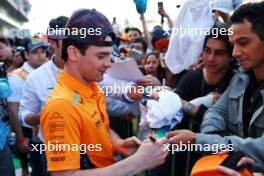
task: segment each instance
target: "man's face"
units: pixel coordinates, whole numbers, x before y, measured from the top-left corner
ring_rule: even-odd
[[[38,48],[32,51],[27,53],[27,57],[29,65],[34,68],[37,68],[46,62],[47,58],[46,57],[46,52],[44,48]]]
[[[136,30],[130,30],[128,33],[128,41],[130,41],[136,38],[137,38],[141,37],[139,32]]]
[[[252,69],[256,69],[263,66],[264,62],[264,42],[256,35],[258,34],[253,33],[251,29],[251,23],[246,20],[245,19],[243,23],[234,24],[230,27],[233,28],[233,33],[234,34],[229,37],[230,42],[234,45],[232,56],[233,55],[239,63],[243,69],[247,71]]]
[[[225,69],[228,67],[230,60],[230,56],[228,55],[226,43],[224,41],[211,38],[210,37],[207,41],[205,46],[203,50],[202,56],[204,64],[204,68],[205,68],[207,72],[216,73]]]
[[[22,54],[15,54],[15,55],[12,59],[12,64],[14,64],[17,68],[22,66],[24,61],[22,56],[20,55]]]
[[[164,49],[160,51],[160,57],[159,55],[160,59],[160,63],[162,68],[166,69],[167,67],[165,60],[166,52],[167,52],[167,48],[164,48]]]
[[[0,61],[3,61],[7,59],[11,59],[12,57],[12,51],[11,46],[7,45],[4,43],[0,42]]]
[[[140,51],[141,53],[145,53],[144,50],[142,43],[138,42],[139,43],[132,43],[130,44],[130,48],[133,49]]]
[[[110,59],[110,55],[112,52],[112,47],[101,47],[90,45],[86,50],[84,55],[79,54],[78,65],[79,72],[82,78],[85,82],[95,82],[93,81],[99,82],[103,80],[103,76],[107,69],[110,68],[111,64]]]

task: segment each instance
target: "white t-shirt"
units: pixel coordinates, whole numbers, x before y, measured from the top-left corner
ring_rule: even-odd
[[[30,74],[25,82],[21,102],[20,100],[19,114],[20,122],[23,126],[32,128],[33,127],[25,123],[25,117],[29,114],[31,114],[40,113],[49,95],[57,82],[57,77],[59,72],[59,68],[54,64],[53,60],[51,60],[46,63],[37,69],[35,70]],[[39,130],[38,136],[43,142],[43,138],[41,130]]]
[[[25,62],[22,67],[15,70],[11,72],[8,76],[8,81],[9,81],[12,93],[11,94],[7,99],[8,102],[15,102],[19,103],[22,97],[22,94],[24,83],[26,79],[30,72],[31,73],[34,69],[27,63],[29,62]]]

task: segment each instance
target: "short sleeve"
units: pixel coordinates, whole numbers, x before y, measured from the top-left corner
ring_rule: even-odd
[[[22,95],[22,93],[24,82],[22,79],[17,76],[12,76],[8,79],[11,89],[11,94],[7,99],[8,102],[17,102],[19,103],[21,99]]]
[[[26,123],[25,122],[25,117],[30,114],[40,113],[40,101],[37,94],[37,89],[36,89],[30,76],[29,76],[25,82],[24,85],[20,102],[19,111],[19,116],[20,122],[23,126],[32,128],[32,126],[31,126]]]
[[[45,105],[40,117],[40,121],[46,147],[46,154],[48,169],[48,171],[52,171],[78,169],[80,168],[80,153],[79,149],[81,137],[80,136],[80,115],[69,101],[64,99],[55,99],[47,102],[47,104]]]

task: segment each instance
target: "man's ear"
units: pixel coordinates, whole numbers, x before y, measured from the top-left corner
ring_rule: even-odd
[[[80,52],[75,46],[71,45],[67,47],[68,59],[69,60],[74,62],[78,61],[81,54]]]

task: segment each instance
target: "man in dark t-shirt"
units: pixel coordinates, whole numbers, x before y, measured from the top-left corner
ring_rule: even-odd
[[[199,130],[199,126],[203,118],[204,113],[220,96],[225,90],[228,86],[234,72],[229,66],[232,56],[232,46],[230,45],[228,35],[219,32],[218,31],[219,35],[212,32],[206,36],[202,54],[203,64],[203,68],[191,71],[186,74],[179,83],[176,88],[176,93],[182,98],[183,102],[183,111],[185,112],[185,116],[189,117],[198,124],[194,130],[197,131]],[[213,27],[212,31],[217,29],[217,31],[228,30],[226,24],[220,23],[216,23]],[[188,126],[181,125],[182,128],[188,128]],[[184,118],[183,122],[187,119],[189,118]]]

